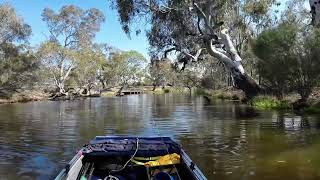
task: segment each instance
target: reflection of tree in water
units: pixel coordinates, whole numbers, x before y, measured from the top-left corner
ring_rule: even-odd
[[[259,112],[259,114],[252,109],[233,104],[215,104],[214,102],[209,106],[204,106],[198,109],[200,115],[201,123],[190,123],[192,134],[177,137],[192,158],[200,167],[209,179],[237,179],[242,176],[245,179],[260,179],[257,177],[265,177],[269,175],[273,178],[275,173],[282,177],[286,176],[283,169],[281,171],[273,166],[280,165],[275,157],[279,157],[279,152],[284,152],[300,147],[308,147],[313,141],[314,136],[310,136],[309,132],[310,128],[315,128],[319,121],[310,124],[310,118],[285,114],[271,114],[268,112]],[[297,165],[297,171],[293,173],[291,177],[297,176],[298,172],[303,172],[298,168],[302,165]],[[287,167],[295,166],[289,163]]]
[[[179,102],[189,102],[185,99],[182,101],[182,98],[186,98],[188,96],[178,96],[171,94],[165,94],[163,95],[157,95],[153,96],[153,100],[152,115],[154,118],[168,118],[172,117],[172,115],[176,110],[176,106],[179,106]]]
[[[153,130],[158,128],[162,135],[172,136],[180,142],[191,157],[200,167],[209,179],[237,179],[241,177],[245,179],[259,179],[269,175],[274,178],[274,174],[285,177],[284,170],[273,168],[279,166],[277,161],[282,159],[283,153],[291,155],[288,159],[293,161],[295,157],[291,158],[292,151],[308,149],[318,151],[311,146],[319,134],[320,122],[317,118],[292,115],[274,112],[259,112],[257,117],[255,111],[245,106],[229,102],[213,102],[207,106],[201,97],[193,97],[167,94],[157,96],[147,95],[122,97],[118,98],[104,98],[59,102],[43,102],[18,105],[6,105],[0,107],[0,128],[3,132],[0,139],[0,149],[4,149],[5,157],[19,157],[13,160],[9,159],[19,168],[13,168],[9,174],[16,174],[29,163],[28,158],[32,157],[45,156],[55,164],[55,171],[64,166],[66,162],[72,158],[76,149],[96,135],[154,135]],[[287,167],[292,167],[297,172],[292,172],[292,176],[297,175],[301,166],[301,162],[294,164],[287,163]],[[24,172],[34,175],[31,168]],[[4,167],[0,171],[10,169],[11,165]],[[152,123],[154,119],[156,123],[156,128]]]
[[[256,117],[260,115],[259,114],[253,107],[243,106],[245,107],[238,106],[235,110],[235,115],[236,119],[251,119]]]
[[[146,105],[142,98],[139,98],[139,96],[135,96],[127,97],[122,97],[113,99],[109,99],[109,101],[102,105],[104,110],[99,109],[100,113],[96,118],[102,122],[102,126],[98,128],[102,128],[104,133],[102,135],[106,134],[110,135],[114,134],[121,135],[137,134],[143,131],[144,126],[143,117],[144,113],[140,113],[149,110],[144,108],[149,105]]]

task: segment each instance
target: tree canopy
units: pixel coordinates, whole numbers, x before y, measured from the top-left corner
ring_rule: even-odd
[[[129,34],[132,30],[131,29],[139,19],[143,19],[151,24],[151,28],[146,30],[151,48],[151,55],[157,58],[167,57],[168,53],[173,52],[179,52],[178,61],[184,64],[183,70],[186,64],[204,59],[206,55],[211,55],[224,64],[231,73],[237,87],[243,90],[250,96],[257,94],[259,88],[255,82],[245,71],[242,65],[241,50],[244,46],[244,42],[248,41],[250,37],[251,23],[260,26],[262,21],[266,24],[270,24],[272,18],[268,18],[268,13],[273,5],[277,5],[275,1],[270,0],[258,1],[242,1],[236,2],[227,0],[207,1],[209,0],[193,1],[167,0],[142,1],[122,0],[113,1],[113,7],[117,9],[121,23],[125,32]],[[237,39],[236,45],[232,39]]]
[[[0,4],[0,44],[10,43],[15,42],[23,41],[27,40],[31,33],[31,27],[23,21],[23,19],[17,15],[15,10],[11,5],[7,4]]]
[[[20,88],[27,85],[34,76],[33,72],[38,66],[38,62],[33,53],[29,47],[26,43],[31,33],[31,29],[29,25],[24,22],[22,18],[17,15],[14,8],[8,4],[0,4],[0,89],[13,89]]]
[[[49,8],[45,8],[42,13],[43,21],[46,22],[50,35],[50,39],[47,41],[42,43],[39,53],[45,66],[50,70],[56,86],[59,89],[60,93],[65,93],[65,81],[69,78],[70,74],[77,66],[82,53],[81,51],[85,51],[93,46],[93,39],[95,35],[100,29],[101,24],[106,20],[102,12],[97,9],[93,8],[85,10],[73,5],[68,5],[62,7],[58,13],[55,12]],[[92,61],[90,57],[87,61]]]

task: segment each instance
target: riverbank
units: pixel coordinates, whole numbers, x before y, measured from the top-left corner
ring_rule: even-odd
[[[247,103],[258,109],[263,110],[283,110],[296,111],[301,113],[314,114],[320,114],[320,88],[316,88],[311,94],[307,102],[299,102],[300,96],[294,93],[286,95],[282,100],[278,100],[275,96],[268,96],[270,95],[262,96],[257,96]],[[196,89],[194,93],[197,95],[205,96],[207,98],[212,99],[216,99],[232,101],[238,101],[242,102],[246,100],[245,98],[245,94],[241,91],[232,87],[220,90]]]
[[[14,103],[23,102],[36,101],[47,100],[49,96],[49,94],[42,91],[36,90],[23,90],[19,91],[1,91],[0,94],[0,104]]]
[[[245,100],[245,95],[242,91],[232,87],[228,88],[227,88],[219,90],[200,89],[196,89],[194,93],[197,95],[207,96],[209,98],[213,99],[230,100],[237,101],[241,101]]]
[[[275,97],[271,96],[258,96],[253,99],[247,103],[260,110],[292,110],[304,113],[311,114],[320,114],[320,88],[317,88],[311,95],[307,103],[299,103],[299,95],[295,94],[291,94],[284,97],[283,100],[279,100]],[[21,91],[0,91],[0,104],[11,103],[26,102],[33,101],[50,100],[50,94],[39,90],[25,90]],[[236,101],[243,102],[245,99],[245,94],[241,91],[237,89],[231,87],[226,89],[218,90],[212,90],[196,88],[193,89],[192,94],[200,96],[204,96],[209,99],[216,99],[232,101]],[[140,87],[144,94],[156,94],[158,95],[167,93],[180,94],[190,94],[189,88],[177,87],[157,87],[154,91],[152,86],[146,86],[144,87]],[[119,88],[112,88],[108,90],[100,93],[99,96],[104,97],[113,97],[117,95]],[[74,98],[82,97],[86,98],[91,96],[85,95],[81,95]],[[65,98],[60,99],[54,100],[70,100]]]
[[[316,88],[311,94],[309,98],[306,102],[304,102],[300,100],[300,96],[297,94],[290,94],[285,96],[282,100],[278,100],[276,97],[272,96],[259,96],[252,99],[250,103],[256,108],[258,109],[265,110],[290,110],[295,111],[300,113],[315,114],[320,114],[320,88]]]

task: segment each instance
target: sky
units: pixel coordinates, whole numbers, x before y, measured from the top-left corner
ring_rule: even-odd
[[[0,3],[8,3],[12,5],[16,10],[17,14],[23,18],[26,23],[32,27],[32,35],[29,41],[32,46],[37,46],[43,41],[47,39],[48,35],[48,31],[46,27],[46,24],[42,21],[41,14],[44,8],[48,7],[52,9],[57,12],[63,5],[67,5],[72,4],[80,7],[84,9],[96,8],[102,11],[106,17],[106,22],[102,24],[100,32],[97,33],[95,40],[95,42],[100,43],[106,43],[122,50],[135,50],[141,53],[148,58],[148,42],[145,33],[141,33],[139,36],[135,36],[135,32],[131,34],[131,39],[122,31],[121,26],[118,20],[117,12],[109,7],[108,0],[0,0]]]
[[[147,38],[144,32],[137,36],[133,32],[131,35],[131,39],[122,31],[121,26],[118,20],[117,12],[115,10],[111,9],[108,2],[110,0],[0,0],[0,3],[4,3],[6,2],[12,5],[16,10],[19,16],[23,17],[24,21],[31,26],[33,32],[30,38],[30,42],[32,46],[38,46],[42,41],[46,40],[48,36],[48,32],[45,24],[41,18],[41,14],[44,8],[48,7],[56,11],[56,12],[64,5],[72,4],[80,7],[84,9],[96,8],[102,11],[106,17],[106,22],[102,26],[100,32],[97,33],[95,40],[95,42],[100,43],[106,43],[109,45],[126,51],[131,50],[135,50],[143,54],[147,58],[149,58],[148,53],[148,43]],[[304,6],[309,7],[307,0]],[[289,0],[284,0],[281,2],[286,2]],[[282,3],[283,5],[286,3]]]

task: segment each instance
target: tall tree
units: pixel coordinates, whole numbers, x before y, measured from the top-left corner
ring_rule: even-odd
[[[228,29],[232,29],[228,23],[222,23],[226,18],[222,15],[229,12],[229,8],[235,1],[227,0],[212,1],[206,0],[192,1],[170,0],[152,0],[154,1],[141,0],[137,1],[133,0],[116,0],[113,4],[118,11],[121,22],[123,26],[123,30],[127,33],[131,31],[130,27],[137,19],[146,18],[151,24],[151,28],[148,33],[149,41],[152,48],[151,52],[166,56],[169,52],[176,51],[184,56],[179,60],[185,64],[192,62],[197,62],[203,55],[208,54],[216,58],[225,65],[232,75],[235,85],[244,91],[249,98],[259,93],[260,88],[254,80],[247,74],[242,65],[242,59],[239,54]],[[258,9],[268,10],[269,6],[265,7]],[[257,4],[266,2],[264,1],[256,1]],[[257,14],[259,11],[251,11]]]
[[[153,59],[150,63],[148,68],[149,70],[149,75],[151,76],[147,77],[152,81],[153,89],[154,90],[155,90],[157,86],[164,86],[168,84],[174,85],[174,81],[176,77],[176,74],[174,69],[172,65],[170,60],[168,59],[157,60]]]
[[[83,49],[78,53],[77,54],[77,62],[76,67],[77,67],[71,75],[74,79],[79,87],[79,88],[86,89],[89,94],[92,92],[90,91],[95,85],[98,79],[99,71],[101,70],[101,66],[106,62],[106,57],[103,53],[100,46],[96,45],[91,48]]]
[[[96,33],[100,30],[100,26],[106,20],[102,12],[95,8],[84,10],[76,6],[69,5],[67,6],[63,6],[58,13],[54,12],[52,9],[46,8],[43,10],[42,17],[43,21],[46,22],[50,36],[49,40],[43,43],[40,49],[40,54],[46,65],[48,65],[51,69],[52,76],[56,86],[59,90],[60,93],[65,94],[65,82],[69,77],[72,70],[76,68],[77,55],[75,55],[79,49],[87,48],[91,46]]]
[[[31,33],[31,27],[23,21],[23,19],[17,15],[15,10],[11,5],[7,4],[0,4],[0,44],[12,43],[13,42],[26,41],[30,35]]]
[[[274,92],[276,96],[280,99],[283,97],[284,93],[288,91],[289,87],[290,79],[292,75],[293,68],[295,63],[294,58],[295,55],[293,46],[295,46],[298,33],[297,27],[291,24],[285,23],[280,25],[275,28],[270,29],[263,32],[259,35],[253,44],[253,50],[259,59],[257,63],[260,70],[258,74],[262,77],[263,81],[262,83]]]
[[[24,22],[22,18],[17,15],[15,9],[11,5],[7,4],[0,4],[0,89],[16,89],[26,85],[26,84],[30,79],[34,78],[34,70],[37,70],[38,64],[31,49],[27,45],[28,38],[31,33],[31,29],[29,25]]]
[[[316,28],[309,31],[303,30],[301,34],[301,38],[295,47],[295,64],[293,73],[291,77],[291,84],[295,90],[299,93],[303,102],[306,102],[308,98],[313,90],[318,84],[320,76],[320,53],[319,55],[320,49],[320,29]]]

